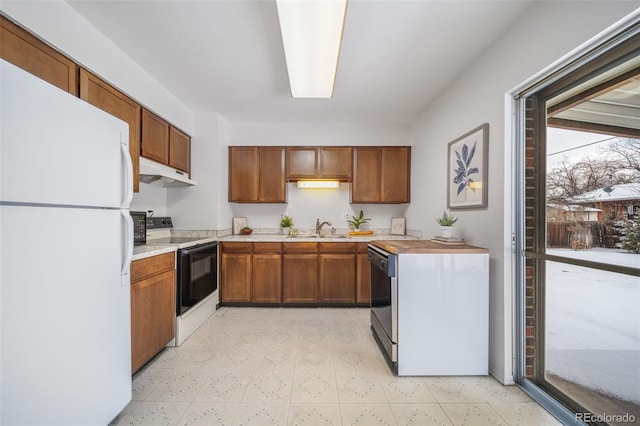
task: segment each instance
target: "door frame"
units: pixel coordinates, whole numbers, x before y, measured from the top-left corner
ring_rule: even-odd
[[[537,102],[540,109],[540,102],[535,95],[558,86],[569,77],[575,78],[588,75],[600,66],[607,54],[619,48],[632,39],[640,37],[640,9],[638,9],[538,73],[514,88],[505,95],[505,135],[510,135],[512,143],[505,143],[505,174],[513,179],[505,179],[505,194],[511,194],[510,213],[504,217],[511,217],[511,274],[513,285],[512,290],[514,324],[513,343],[513,376],[516,383],[537,402],[565,424],[585,424],[576,418],[574,413],[526,377],[526,295],[527,259],[538,264],[538,272],[544,272],[544,260],[548,256],[525,256],[526,251],[525,174],[526,142],[527,137],[526,120],[527,114]],[[545,133],[540,131],[546,124],[546,117],[538,118],[533,126],[535,133],[543,138]],[[544,214],[539,214],[536,220],[535,229],[545,229]],[[545,243],[545,234],[533,236],[533,244]],[[537,164],[538,170],[546,170],[543,164]],[[544,181],[546,174],[540,173],[538,179]],[[537,152],[536,158],[543,158]]]

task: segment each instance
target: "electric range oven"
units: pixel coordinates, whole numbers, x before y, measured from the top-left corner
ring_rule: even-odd
[[[217,290],[218,242],[211,242],[177,250],[177,281],[176,314],[180,316],[202,301]]]

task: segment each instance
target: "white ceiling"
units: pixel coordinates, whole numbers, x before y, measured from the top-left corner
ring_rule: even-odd
[[[349,0],[334,95],[332,99],[293,99],[290,94],[275,5],[273,0],[183,1],[151,1],[147,0],[109,1],[100,0],[84,1],[68,0],[69,4],[117,45],[193,111],[217,111],[231,122],[314,122],[407,123],[416,117],[425,106],[475,58],[505,32],[528,7],[530,0],[505,1],[413,0]]]

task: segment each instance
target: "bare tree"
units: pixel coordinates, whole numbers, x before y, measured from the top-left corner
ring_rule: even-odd
[[[566,200],[581,194],[609,186],[627,183],[640,182],[640,139],[626,138],[617,138],[601,149],[601,156],[590,158],[585,158],[576,162],[572,162],[565,158],[547,173],[547,198],[550,203],[563,204]]]
[[[640,181],[640,139],[624,138],[617,138],[601,150],[610,157],[612,161],[616,162],[621,171],[626,171],[630,173],[634,176],[636,182]]]
[[[623,183],[628,183],[636,181],[629,173],[621,173],[620,164],[616,161],[608,159],[596,158],[586,158],[580,161],[573,163],[565,158],[547,174],[547,198],[549,202],[558,204],[562,203],[566,200],[581,194],[605,187]]]

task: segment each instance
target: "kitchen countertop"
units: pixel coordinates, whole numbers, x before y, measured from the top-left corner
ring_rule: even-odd
[[[489,253],[488,249],[479,247],[472,246],[465,244],[445,244],[434,242],[430,240],[392,241],[386,239],[384,240],[376,240],[371,244],[393,254],[409,254],[424,253],[428,254],[475,253]]]
[[[344,243],[360,242],[367,243],[378,240],[400,242],[419,242],[416,237],[405,235],[377,234],[361,236],[331,236],[329,235],[318,238],[310,235],[300,235],[295,237],[279,234],[253,234],[249,235],[233,235],[217,238],[219,242],[346,242]],[[177,245],[140,245],[134,247],[132,260],[138,260],[166,253],[177,251]],[[210,238],[208,240],[215,240]]]
[[[134,246],[132,261],[138,260],[162,254],[177,251],[177,247],[168,245],[140,245],[138,246]]]
[[[278,234],[252,234],[250,235],[232,235],[219,238],[219,242],[363,242],[368,243],[372,241],[380,239],[389,240],[416,240],[415,237],[404,235],[378,234],[359,236],[331,236],[330,234],[319,238],[311,235],[299,235],[294,237]]]

